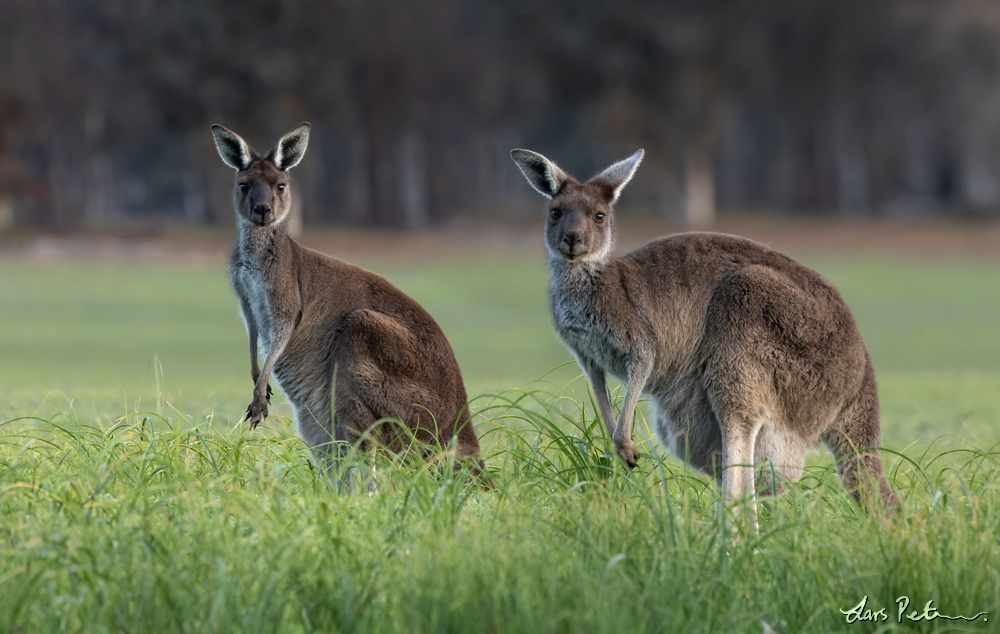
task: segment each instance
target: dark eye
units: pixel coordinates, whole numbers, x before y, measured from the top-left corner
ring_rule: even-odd
[[[241,191],[247,191],[249,188],[249,184],[244,182],[239,185]]]
[[[599,224],[603,223],[603,222],[605,218],[605,214],[600,212],[594,215],[594,221]]]
[[[286,187],[286,185],[284,184],[281,184],[277,185],[277,190],[280,192],[284,192]]]
[[[557,219],[561,217],[562,215],[562,210],[558,209],[552,209],[550,213],[551,213],[551,218],[553,219]]]

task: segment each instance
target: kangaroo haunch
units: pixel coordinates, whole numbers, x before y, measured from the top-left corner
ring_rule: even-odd
[[[556,331],[588,375],[602,415],[620,458],[632,468],[639,458],[631,437],[634,410],[641,391],[651,396],[655,428],[661,443],[696,467],[721,480],[724,500],[755,495],[755,479],[761,492],[771,492],[770,469],[793,481],[801,476],[806,452],[822,442],[833,452],[844,487],[867,505],[879,497],[887,506],[895,502],[877,449],[880,439],[879,404],[873,367],[852,315],[836,288],[819,274],[758,243],[738,237],[711,233],[685,233],[656,240],[620,258],[613,257],[613,204],[641,162],[642,150],[581,184],[539,153],[516,149],[510,154],[531,185],[550,201],[545,231],[551,316]],[[616,425],[607,393],[607,372],[626,383],[626,396]]]
[[[307,147],[310,125],[303,123],[284,135],[265,158],[255,153],[242,138],[220,125],[212,125],[216,146],[224,163],[237,170],[234,203],[239,233],[229,261],[229,277],[247,328],[254,393],[246,414],[252,429],[267,416],[271,391],[268,380],[272,371],[294,409],[298,435],[309,444],[318,460],[328,467],[343,446],[361,441],[361,449],[373,449],[373,444],[396,452],[409,446],[412,438],[429,447],[447,447],[455,436],[458,457],[478,456],[480,448],[470,415],[462,377],[451,347],[434,319],[414,300],[376,274],[301,246],[287,235],[286,223],[292,202],[288,171],[302,160]],[[266,357],[262,369],[258,360],[258,340]],[[474,463],[486,479],[484,464],[476,458]]]

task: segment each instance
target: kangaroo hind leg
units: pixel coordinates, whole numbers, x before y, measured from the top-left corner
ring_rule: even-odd
[[[800,478],[804,467],[804,461],[808,448],[801,440],[795,437],[788,430],[782,430],[775,422],[763,425],[757,437],[754,449],[754,465],[759,470],[756,479],[756,490],[760,496],[779,495],[785,490],[781,480],[795,482]]]
[[[436,433],[435,417],[452,414],[441,407],[440,400],[428,384],[422,362],[421,344],[410,330],[391,317],[371,310],[359,310],[350,314],[339,338],[336,355],[338,368],[335,391],[335,422],[338,434],[354,440],[365,438],[362,449],[370,449],[372,443],[397,453],[409,446],[411,438],[427,444],[450,441],[450,432],[445,439]],[[441,420],[440,424],[451,423],[445,427],[449,433],[456,422]]]
[[[887,480],[881,457],[876,448],[880,445],[879,405],[874,370],[869,357],[860,390],[841,412],[833,424],[821,434],[821,439],[834,455],[837,463],[837,471],[845,488],[862,506],[869,508],[878,503],[887,508],[897,506],[897,499]]]

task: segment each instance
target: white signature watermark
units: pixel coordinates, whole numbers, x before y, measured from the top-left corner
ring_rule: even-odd
[[[908,613],[906,612],[911,602],[908,596],[900,596],[895,601],[897,607],[895,616],[898,623],[902,623],[904,619],[915,622],[920,621],[932,621],[939,618],[954,620],[977,621],[981,616],[984,623],[988,622],[989,613],[984,611],[972,616],[957,615],[953,616],[940,613],[934,606],[934,601],[930,600],[925,603],[922,611],[914,610]],[[857,605],[847,610],[839,610],[845,616],[848,624],[859,622],[883,622],[889,619],[886,607],[876,610],[868,607],[869,598],[866,594]]]

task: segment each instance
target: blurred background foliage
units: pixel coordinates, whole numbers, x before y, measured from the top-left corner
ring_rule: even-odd
[[[717,209],[873,216],[953,215],[997,216],[1000,202],[1000,5],[994,0],[615,0],[421,0],[0,0],[0,226],[33,225],[50,229],[231,223],[231,174],[218,162],[207,126],[221,122],[266,151],[282,132],[306,119],[315,125],[308,159],[295,171],[304,223],[414,228],[439,223],[457,214],[519,215],[537,207],[507,155],[513,146],[535,148],[583,177],[643,146],[648,154],[641,177],[630,186],[629,204],[694,225],[710,225]]]

